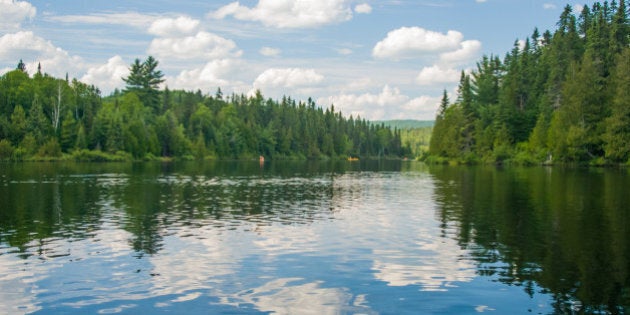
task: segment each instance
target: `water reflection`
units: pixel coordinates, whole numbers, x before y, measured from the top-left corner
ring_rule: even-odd
[[[365,296],[359,296],[355,298],[346,290],[337,288],[321,288],[322,282],[302,283],[304,279],[296,278],[287,278],[283,279],[277,279],[266,283],[262,286],[237,293],[233,298],[229,298],[224,302],[235,303],[230,301],[241,301],[237,303],[249,303],[255,305],[256,309],[265,312],[270,312],[274,314],[331,314],[350,313],[373,314],[375,313],[363,304],[365,300]]]
[[[528,294],[552,293],[554,311],[559,313],[582,312],[626,313],[630,304],[630,247],[629,210],[630,198],[626,188],[630,186],[630,179],[626,170],[575,169],[549,168],[499,170],[487,168],[451,168],[432,168],[431,173],[436,179],[436,199],[440,208],[438,212],[444,228],[457,229],[457,240],[462,248],[470,250],[478,265],[478,273],[485,276],[496,276],[499,281],[523,287]],[[535,286],[545,288],[536,293]]]
[[[597,170],[458,168],[430,168],[414,163],[266,163],[263,169],[256,163],[177,164],[74,164],[68,165],[24,164],[0,166],[0,305],[17,313],[133,313],[165,311],[176,313],[265,313],[288,314],[311,312],[321,314],[526,312],[553,313],[605,311],[624,314],[630,304],[628,201],[629,176],[625,171]]]

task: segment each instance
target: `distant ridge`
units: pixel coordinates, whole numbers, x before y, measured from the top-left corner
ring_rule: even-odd
[[[385,120],[381,121],[373,121],[373,123],[378,124],[384,124],[388,127],[400,129],[413,129],[422,128],[433,127],[435,121],[431,120]]]

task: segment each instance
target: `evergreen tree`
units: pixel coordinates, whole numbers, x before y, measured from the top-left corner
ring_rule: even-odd
[[[76,148],[80,150],[85,149],[87,149],[87,136],[84,125],[81,123],[79,123],[76,140],[75,147]]]
[[[61,124],[61,137],[60,142],[61,148],[63,152],[68,152],[75,148],[77,141],[77,134],[78,130],[77,127],[77,123],[71,111],[67,111]]]
[[[11,137],[14,144],[18,144],[24,136],[27,130],[27,120],[25,111],[21,105],[17,105],[14,110],[11,116],[11,123],[10,127],[11,133]]]
[[[606,157],[618,162],[630,162],[630,89],[628,88],[630,85],[630,48],[626,48],[618,58],[618,60],[613,78],[613,85],[615,93],[612,102],[612,113],[610,117],[606,119],[606,128],[604,138],[605,143],[604,146]]]
[[[16,68],[18,70],[24,73],[26,73],[26,66],[23,62],[22,59],[20,59],[18,64]]]
[[[29,111],[27,122],[27,131],[33,136],[35,141],[38,146],[44,143],[50,133],[50,129],[51,125],[48,123],[48,119],[45,115],[40,101],[38,95],[35,95],[33,102]]]
[[[553,157],[553,161],[602,162],[604,157],[620,162],[628,160],[627,148],[630,141],[626,133],[629,123],[625,117],[628,106],[627,98],[629,69],[627,52],[629,39],[626,1],[604,2],[583,8],[578,19],[573,15],[571,6],[566,6],[561,14],[556,32],[545,31],[542,37],[536,28],[529,39],[525,39],[523,47],[516,41],[511,52],[506,55],[502,65],[485,55],[471,74],[472,81],[462,72],[457,103],[445,109],[442,105],[438,111],[429,150],[432,155],[467,161],[481,158],[490,162],[528,155],[541,162]]]
[[[135,59],[129,68],[130,74],[125,78],[123,78],[127,86],[125,92],[133,92],[137,94],[146,107],[152,108],[155,113],[160,113],[160,98],[159,85],[164,82],[163,73],[157,69],[159,62],[150,55],[143,63],[139,59]]]
[[[450,101],[446,90],[444,90],[443,93],[442,100],[441,98],[440,106],[437,113],[438,119],[443,118],[446,111],[449,105]]]

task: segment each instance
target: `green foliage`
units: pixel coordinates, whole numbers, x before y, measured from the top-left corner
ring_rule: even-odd
[[[409,129],[418,129],[430,127],[434,127],[433,126],[435,122],[431,120],[386,120],[382,121],[373,121],[374,124],[383,124],[387,127],[394,128],[402,130]]]
[[[422,156],[429,151],[429,148],[431,137],[433,127],[424,127],[422,128],[404,129],[400,131],[401,136],[401,140],[403,147],[408,148],[411,157],[418,157]]]
[[[630,77],[628,74],[630,71],[630,48],[626,48],[618,59],[617,66],[613,80],[616,84],[613,88],[615,92],[613,98],[611,116],[605,120],[606,127],[604,137],[604,144],[605,156],[617,162],[624,162],[630,160]]]
[[[20,141],[24,136],[27,129],[27,125],[26,114],[22,106],[18,104],[14,109],[13,113],[11,115],[11,126],[10,124],[12,139],[15,144]]]
[[[23,155],[26,156],[31,156],[35,154],[38,150],[39,146],[35,137],[32,133],[28,132],[24,137],[20,143],[19,148],[23,150]]]
[[[442,103],[438,112],[429,150],[432,156],[463,162],[479,160],[495,163],[512,163],[527,164],[549,162],[566,162],[599,165],[608,164],[607,159],[625,163],[630,157],[630,58],[629,47],[630,29],[625,1],[618,3],[596,3],[591,7],[585,7],[578,19],[573,15],[571,6],[566,6],[559,19],[558,28],[553,34],[548,31],[541,36],[537,29],[522,47],[518,41],[502,62],[496,57],[484,57],[469,75],[462,72],[456,104]]]
[[[65,116],[61,125],[61,134],[60,139],[62,151],[68,152],[75,148],[75,146],[77,143],[77,134],[78,132],[77,123],[73,115],[70,111],[67,111]]]
[[[79,162],[118,162],[131,161],[132,157],[127,153],[120,151],[113,154],[106,153],[101,151],[97,151],[82,149],[73,151],[69,159]]]
[[[61,147],[56,138],[52,138],[49,140],[40,147],[37,155],[40,157],[51,157],[55,158],[57,157],[61,157],[62,153]]]
[[[130,72],[129,76],[123,79],[127,85],[126,92],[133,92],[137,94],[146,107],[152,108],[156,113],[159,112],[160,96],[159,85],[164,82],[163,75],[161,71],[157,69],[159,62],[150,55],[143,63],[140,59],[136,59],[130,68]]]
[[[400,157],[410,154],[411,144],[419,150],[427,144],[426,135],[429,131],[423,131],[424,142],[402,145],[403,131],[372,123],[360,118],[345,117],[333,107],[323,110],[310,99],[303,103],[284,96],[280,101],[264,98],[259,92],[252,96],[238,95],[224,95],[219,88],[215,95],[203,95],[201,91],[168,90],[160,91],[163,76],[155,59],[149,56],[144,62],[137,60],[130,66],[130,75],[124,79],[127,85],[125,91],[102,98],[98,89],[75,80],[70,82],[38,72],[31,77],[21,70],[11,71],[0,77],[0,136],[2,140],[2,158],[25,160],[67,159],[81,161],[115,161],[169,159],[255,159],[261,155],[267,158],[290,159],[317,159],[355,157]],[[411,138],[414,131],[406,131],[406,139]]]
[[[8,160],[12,158],[13,156],[14,150],[15,150],[10,141],[6,139],[2,139],[1,141],[0,139],[0,160]]]

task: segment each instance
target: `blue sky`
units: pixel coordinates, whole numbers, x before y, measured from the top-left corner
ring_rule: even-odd
[[[22,58],[31,74],[41,62],[43,71],[62,78],[65,74],[101,88],[105,94],[125,86],[120,78],[127,75],[129,65],[136,58],[156,57],[170,89],[198,90],[213,95],[218,86],[226,93],[250,94],[259,88],[266,97],[277,99],[286,94],[301,101],[311,96],[321,107],[333,106],[345,114],[371,119],[433,119],[443,90],[447,90],[453,99],[460,71],[472,68],[482,55],[504,55],[516,41],[529,37],[534,28],[553,30],[563,7],[568,4],[578,10],[582,4],[592,5],[593,1],[584,2],[548,0],[245,0],[117,1],[61,1],[39,0],[28,1],[0,0],[0,75],[14,68]]]

